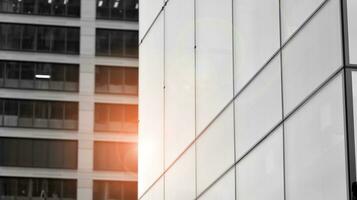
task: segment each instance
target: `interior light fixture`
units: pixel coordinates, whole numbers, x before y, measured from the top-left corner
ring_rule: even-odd
[[[36,73],[35,78],[42,79],[49,79],[52,77],[50,75],[42,74],[37,74]]]
[[[51,4],[52,2],[52,0],[48,0],[48,4]]]
[[[139,9],[139,5],[140,4],[136,3],[135,8],[136,9],[138,10]]]
[[[117,0],[114,4],[114,8],[117,8],[119,4],[119,2]]]
[[[103,3],[103,0],[100,0],[98,3],[98,7],[102,7]]]
[[[68,0],[64,0],[63,4],[64,2],[65,6],[68,2]]]

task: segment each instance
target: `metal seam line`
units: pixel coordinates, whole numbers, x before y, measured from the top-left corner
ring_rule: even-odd
[[[177,157],[164,171],[142,194],[140,198],[138,199],[142,199],[147,193],[171,168],[184,154],[186,152],[193,146],[196,142],[208,129],[223,113],[236,99],[237,97],[241,95],[241,93],[245,91],[245,90],[255,79],[270,63],[285,47],[289,43],[292,41],[292,40],[313,18],[330,0],[325,0],[325,1],[321,3],[317,9],[312,13],[286,41],[268,60],[252,77],[240,90],[223,108],[208,124],[197,136],[193,141],[191,141]],[[287,118],[296,111],[296,109],[300,107],[302,105],[299,105],[287,114],[285,118]],[[341,69],[337,70],[340,71]],[[307,96],[310,97],[311,95]]]

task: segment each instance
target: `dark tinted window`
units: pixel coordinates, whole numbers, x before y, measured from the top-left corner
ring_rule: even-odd
[[[122,133],[137,133],[138,120],[137,109],[137,105],[113,104],[95,103],[95,131],[111,132]]]
[[[137,198],[137,183],[135,182],[123,181],[107,181],[95,180],[93,184],[93,200],[105,200],[109,199],[114,200],[136,200]]]
[[[7,127],[23,127],[36,128],[57,129],[61,129],[76,130],[78,127],[78,103],[74,102],[47,101],[6,99],[1,99],[1,103],[4,101],[5,112],[0,116],[4,117],[4,123],[0,125]]]
[[[67,91],[78,91],[79,81],[79,65],[67,64],[45,63],[26,62],[2,61],[0,59],[0,71],[2,72],[6,71],[5,79],[1,81],[0,87],[19,88],[33,89],[44,90]]]
[[[32,178],[8,177],[0,177],[0,197],[3,199],[40,199],[41,192],[47,194],[48,199],[61,199],[72,200],[76,199],[76,195],[77,185],[76,180],[70,179],[54,179]]]
[[[34,15],[42,15],[57,16],[61,16],[80,17],[80,0],[0,0],[0,12],[11,13],[25,14]]]
[[[1,147],[0,156],[0,165],[3,166],[26,167],[54,168],[63,169],[77,169],[77,142],[73,141],[57,140],[23,139],[21,138],[0,138]],[[65,162],[66,159],[71,162]]]
[[[94,169],[97,170],[121,171],[126,171],[137,172],[137,145],[134,143],[107,142],[94,142]]]
[[[42,52],[57,53],[72,54],[79,54],[79,28],[46,26],[38,25],[12,24],[0,23],[0,49],[11,50],[33,51]]]
[[[138,0],[97,0],[97,19],[103,19],[120,20],[137,21],[138,19],[138,8],[139,10]]]
[[[118,67],[100,66],[96,66],[95,85],[96,93],[103,93],[120,94],[133,95],[137,95],[138,91],[138,69],[130,67]]]
[[[116,30],[100,29],[96,29],[96,56],[102,56],[125,57],[131,57],[135,58],[138,57],[138,31],[122,30]]]

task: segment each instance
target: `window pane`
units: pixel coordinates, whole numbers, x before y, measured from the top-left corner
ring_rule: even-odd
[[[122,187],[122,183],[118,181],[111,181],[109,182],[108,183],[108,194],[109,192],[108,197],[111,199],[121,199],[122,197],[122,192],[123,194]]]
[[[17,116],[18,110],[18,102],[15,100],[5,100],[5,115],[13,115]]]
[[[0,178],[0,195],[3,196],[8,197],[12,197],[16,196],[17,185],[15,184],[17,183],[16,178],[7,178],[4,177]]]
[[[39,15],[40,14],[49,15],[51,12],[51,5],[52,4],[48,3],[52,1],[44,0],[37,0],[38,2]]]
[[[66,33],[66,29],[60,28],[53,28],[53,34],[54,32],[53,39],[53,50],[54,52],[63,53],[65,52],[65,43]],[[61,1],[62,3],[64,2],[62,1]]]
[[[26,25],[28,26],[23,26],[22,41],[22,49],[25,50],[35,50],[35,41],[36,31],[36,27],[34,26]]]
[[[34,155],[33,158],[33,167],[37,167],[46,168],[48,165],[48,142],[45,140],[33,140],[33,144],[32,153]]]
[[[64,147],[63,145],[64,151],[64,166],[62,167],[69,169],[75,169],[77,166],[77,143],[75,142],[70,141],[66,141],[65,143],[64,141]]]
[[[315,199],[333,200],[340,199],[347,199],[346,155],[345,138],[345,120],[344,105],[343,80],[341,75],[339,75],[324,87],[310,100],[293,115],[289,118],[285,124],[285,133],[286,187],[286,198],[290,200]]]
[[[33,113],[33,102],[29,101],[19,101],[20,105],[19,110],[20,108],[20,112],[19,116],[23,118],[31,118],[32,121]]]
[[[37,34],[37,50],[40,51],[50,51],[51,45],[52,33],[53,35],[52,28],[50,27],[38,27]]]
[[[9,49],[20,49],[21,42],[21,38],[22,26],[18,25],[10,25],[8,29],[7,40],[7,46],[4,48]]]
[[[78,118],[78,104],[76,103],[65,103],[65,119],[67,120],[71,119],[72,120],[77,120]]]
[[[280,128],[267,138],[257,147],[244,158],[237,166],[237,187],[237,199],[245,199],[258,200],[262,199],[267,200],[284,200],[284,186],[283,182],[284,178],[283,163],[283,145],[282,128]],[[260,190],[259,192],[255,192],[259,184],[265,185],[264,189]]]
[[[50,199],[59,199],[61,196],[62,185],[62,181],[61,180],[53,179],[48,179],[48,194],[47,194]]]
[[[3,138],[0,139],[2,142],[2,161],[1,165],[6,166],[16,166],[17,162],[17,144],[17,140],[13,139]]]
[[[125,55],[128,57],[138,57],[138,36],[137,32],[130,31],[131,32],[127,31],[129,32],[126,32],[125,43]]]
[[[53,168],[63,168],[64,166],[64,145],[62,141],[50,141],[48,147],[48,167]]]
[[[69,198],[76,199],[77,189],[77,184],[75,180],[63,180],[63,198]]]
[[[32,166],[32,156],[33,158],[32,151],[32,140],[26,139],[15,139],[13,140],[17,140],[17,147],[16,145],[17,151],[17,165],[15,166],[30,167]]]
[[[53,6],[52,4],[52,11],[53,15],[60,16],[61,16],[65,15],[65,11],[66,5],[65,5],[63,0],[52,0],[53,4],[52,2]]]
[[[136,0],[124,0],[125,8],[124,7],[125,11],[125,15],[126,19],[130,20],[134,20],[136,21],[138,20],[139,6],[138,1]]]
[[[7,41],[8,29],[9,26],[6,24],[0,24],[0,48],[5,49],[7,45]]]
[[[20,71],[20,67],[18,63],[14,62],[9,62],[11,63],[7,63],[6,68],[7,75],[7,79],[17,79],[15,80],[19,79],[20,75],[19,76]]]
[[[50,118],[53,119],[58,119],[62,120],[64,116],[63,115],[64,108],[64,104],[60,102],[51,102],[50,107],[51,105],[51,110],[50,114],[51,112]]]
[[[126,200],[136,200],[137,198],[137,183],[135,182],[122,182],[122,185],[123,189],[122,188],[123,198]]]
[[[118,68],[114,68],[114,67],[110,69],[110,74],[109,72],[110,78],[110,85],[113,86],[121,86],[123,85],[124,73],[125,72],[124,69]]]
[[[79,17],[80,15],[80,0],[68,0],[67,10],[68,16],[72,16]]]
[[[69,82],[74,82],[78,83],[79,81],[79,68],[74,66],[67,66],[66,69],[66,81]]]
[[[80,41],[79,36],[79,28],[68,28],[67,31],[67,53],[71,53],[78,54],[79,52],[79,45]]]
[[[110,44],[111,56],[124,56],[124,33],[121,31],[110,31]]]
[[[94,181],[93,186],[93,200],[100,200],[105,199],[105,188],[106,182],[104,181]]]
[[[48,119],[48,102],[44,102],[38,101],[39,102],[35,102],[35,118],[38,119]]]
[[[108,18],[109,16],[109,6],[110,0],[97,0],[97,18]]]
[[[109,32],[105,30],[98,30],[97,28],[96,35],[96,55],[110,55],[109,50]]]
[[[29,80],[33,81],[35,76],[35,67],[33,63],[22,63],[21,68],[21,80]]]
[[[96,78],[95,86],[96,84],[96,92],[108,92],[108,88],[109,74],[109,68],[98,66],[96,68],[95,80]]]
[[[53,64],[51,70],[51,81],[64,81],[64,68],[66,67],[65,65],[57,64]]]
[[[26,14],[34,14],[35,10],[35,0],[23,0],[23,13]]]
[[[128,122],[137,123],[138,121],[138,107],[135,105],[126,105],[125,114],[125,121]]]
[[[116,0],[112,0],[111,3],[110,7],[111,9],[111,18],[114,19],[123,19],[125,16],[124,3],[125,3],[124,1]]]
[[[138,69],[126,68],[125,71],[125,84],[128,85],[134,86],[138,86]]]

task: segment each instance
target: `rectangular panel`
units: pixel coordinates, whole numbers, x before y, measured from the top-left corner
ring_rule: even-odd
[[[292,0],[282,0],[281,3],[281,10],[282,14],[281,14],[282,41],[285,42],[290,37],[291,37],[294,32],[302,25],[325,0],[298,0],[300,1]],[[335,1],[337,0],[332,0]]]
[[[195,199],[195,187],[196,183],[195,178],[195,149],[193,145],[189,150],[185,152],[185,153],[165,175],[165,200],[172,200]]]
[[[278,128],[268,137],[253,150],[242,160],[237,165],[237,199],[244,200],[284,200],[284,182],[283,159],[283,135],[282,128]],[[263,186],[258,193],[256,187]]]
[[[233,104],[219,116],[219,117],[204,133],[198,140],[196,144],[197,166],[197,192],[200,193],[221,175],[225,171],[234,163],[234,150],[235,152],[234,143],[234,129],[233,108]]]
[[[139,84],[139,96],[140,94],[139,103],[139,168],[139,196],[145,191],[150,184],[151,184],[160,176],[164,169],[164,117],[164,37],[164,23],[163,14],[161,14],[148,34],[146,40],[140,45],[140,64],[139,71],[140,75]]]
[[[284,101],[285,115],[291,111],[306,97],[325,80],[335,71],[342,66],[342,52],[340,16],[340,8],[339,1],[335,0],[330,0],[317,14],[289,43],[283,50],[282,54],[283,62],[283,71]]]
[[[236,141],[236,156],[237,160],[269,132],[269,131],[281,121],[282,117],[282,107],[280,61],[279,54],[259,75],[238,97],[235,102],[236,106],[235,105]]]
[[[161,9],[164,5],[164,0],[151,0],[149,1],[140,1],[139,8],[140,11],[139,14],[140,37],[139,35],[140,41],[144,36],[147,31],[148,31],[149,27],[153,24],[154,20],[159,13]]]
[[[195,137],[195,82],[194,47],[194,1],[190,0],[181,0],[177,1],[171,1],[167,4],[165,14],[165,81],[165,166],[169,165]]]
[[[200,132],[214,117],[233,97],[233,83],[232,30],[232,0],[221,0],[218,4],[216,0],[198,0],[196,3],[196,43],[197,47],[196,52],[196,99],[197,109],[197,131]]]
[[[293,115],[286,123],[285,128],[285,132],[286,188],[287,199],[294,200],[308,200],[323,199],[328,200],[347,199],[347,190],[346,186],[347,182],[346,161],[344,110],[342,76],[340,75],[329,82],[324,88]]]
[[[235,172],[234,168],[222,177],[207,191],[198,199],[200,200],[234,200],[236,199],[235,190]]]
[[[258,0],[234,0],[234,27],[235,77],[236,92],[238,92],[269,59],[280,47],[279,14],[279,0],[266,0],[262,1]]]
[[[348,22],[347,21],[348,28],[347,32],[348,31],[349,51],[349,60],[351,64],[357,64],[357,1],[353,0],[347,0],[347,11],[346,11],[348,15],[347,14]]]
[[[163,179],[165,178],[161,178],[144,196],[142,196],[141,200],[164,200],[164,184]],[[139,194],[139,198],[141,197]]]

